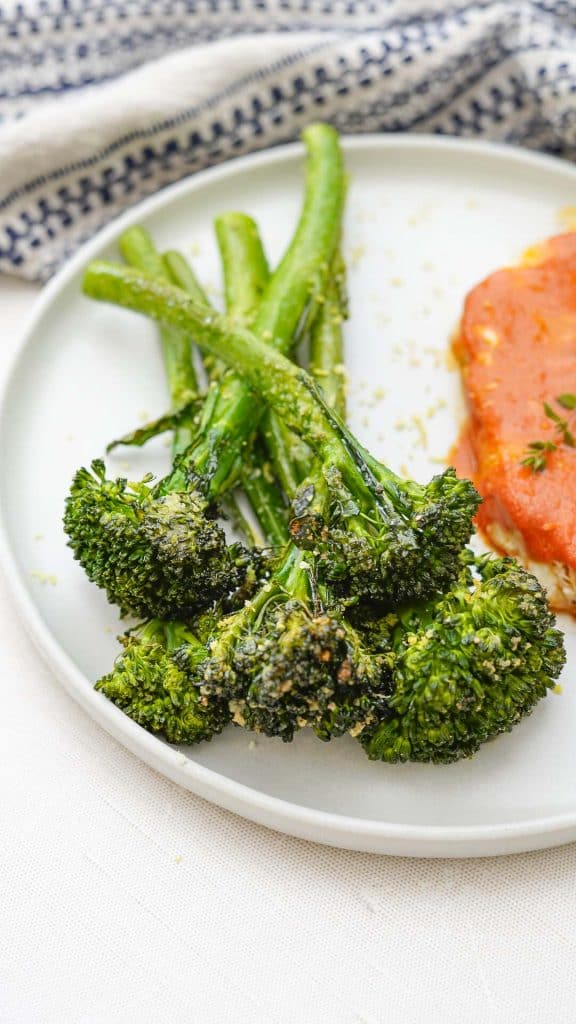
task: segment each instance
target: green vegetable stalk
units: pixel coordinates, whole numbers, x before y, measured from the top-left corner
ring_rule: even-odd
[[[345,188],[343,164],[337,133],[328,125],[310,125],[301,135],[307,151],[305,197],[300,219],[292,240],[263,292],[252,327],[254,334],[272,349],[285,353],[290,351],[303,321],[323,298],[332,262],[340,237]],[[258,410],[254,404],[254,395],[239,375],[228,372],[222,377],[212,405],[206,408],[195,444],[186,453],[186,469],[194,474],[209,495],[218,495],[228,488],[238,469],[238,458],[243,456],[264,409]],[[229,362],[221,352],[217,357]]]

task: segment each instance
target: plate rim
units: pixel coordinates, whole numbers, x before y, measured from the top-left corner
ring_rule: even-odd
[[[140,727],[96,690],[54,637],[26,587],[11,542],[4,506],[0,493],[0,564],[20,618],[39,652],[66,690],[100,726],[148,765],[185,788],[210,801],[259,824],[296,837],[346,849],[376,853],[420,857],[473,857],[519,852],[560,845],[576,838],[576,810],[517,822],[480,825],[413,825],[354,817],[315,809],[270,795],[205,766]],[[130,225],[150,216],[181,196],[202,190],[204,185],[234,177],[247,167],[260,168],[303,155],[302,143],[297,142],[238,157],[184,178],[144,198],[104,226],[72,256],[41,291],[24,320],[0,390],[0,431],[6,419],[8,399],[18,368],[43,317],[70,281],[102,247],[111,243]],[[374,133],[342,137],[344,151],[391,149],[473,151],[482,155],[555,171],[576,183],[576,166],[553,156],[495,142],[439,135]]]

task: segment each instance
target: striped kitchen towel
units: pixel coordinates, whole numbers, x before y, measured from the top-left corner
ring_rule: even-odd
[[[0,7],[0,270],[33,279],[46,279],[84,239],[137,199],[202,168],[245,153],[294,139],[307,121],[328,119],[343,132],[418,131],[487,137],[546,150],[573,159],[576,154],[576,5],[570,0],[482,0],[463,2],[408,0],[25,0]]]

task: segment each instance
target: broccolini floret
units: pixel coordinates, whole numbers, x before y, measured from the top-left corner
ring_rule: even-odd
[[[201,665],[207,654],[192,631],[184,624],[159,622],[155,620],[121,638],[124,648],[111,672],[98,681],[96,687],[131,718],[150,732],[163,734],[170,743],[191,744],[210,739],[223,728],[230,718],[226,705],[218,701],[204,699],[191,681],[195,666]],[[185,647],[185,670],[178,664],[178,654]]]
[[[203,667],[202,695],[228,701],[235,722],[256,731],[290,740],[298,729],[310,726],[321,739],[330,739],[348,732],[357,734],[382,708],[389,690],[390,660],[386,654],[373,655],[364,644],[360,635],[346,618],[343,610],[317,588],[311,565],[302,560],[302,555],[292,544],[267,580],[244,608],[218,622],[208,641],[209,658]]]
[[[66,504],[64,526],[76,558],[84,569],[89,579],[105,590],[110,601],[118,605],[122,614],[168,618],[176,613],[186,617],[239,586],[250,566],[250,557],[240,544],[228,545],[223,529],[214,519],[214,510],[197,490],[162,493],[149,476],[134,484],[122,479],[107,479],[103,461],[95,459],[90,469],[82,468],[75,475]]]
[[[360,740],[372,760],[448,763],[473,755],[482,744],[511,729],[528,714],[554,684],[565,663],[563,639],[548,608],[545,594],[535,577],[511,559],[484,556],[462,570],[458,582],[451,590],[429,603],[399,612],[397,624],[390,632],[395,655],[393,690],[387,711],[378,727],[365,729]]]
[[[301,547],[316,551],[320,576],[339,592],[369,600],[385,601],[392,605],[426,597],[449,586],[457,574],[458,557],[470,539],[479,498],[471,482],[458,478],[451,468],[423,485],[399,478],[386,467],[355,449],[353,440],[345,437],[347,451],[355,462],[356,478],[345,468],[327,460],[304,483],[293,501],[292,536]]]

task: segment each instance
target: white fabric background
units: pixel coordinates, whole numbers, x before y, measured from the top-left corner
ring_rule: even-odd
[[[37,656],[14,613],[10,594],[0,584],[0,858],[0,1021],[4,1024],[334,1024],[573,1024],[576,1019],[576,845],[547,852],[480,861],[410,861],[337,851],[281,836],[213,807],[163,779],[112,740],[73,703]],[[14,347],[18,325],[36,289],[17,281],[0,281],[0,376]]]

